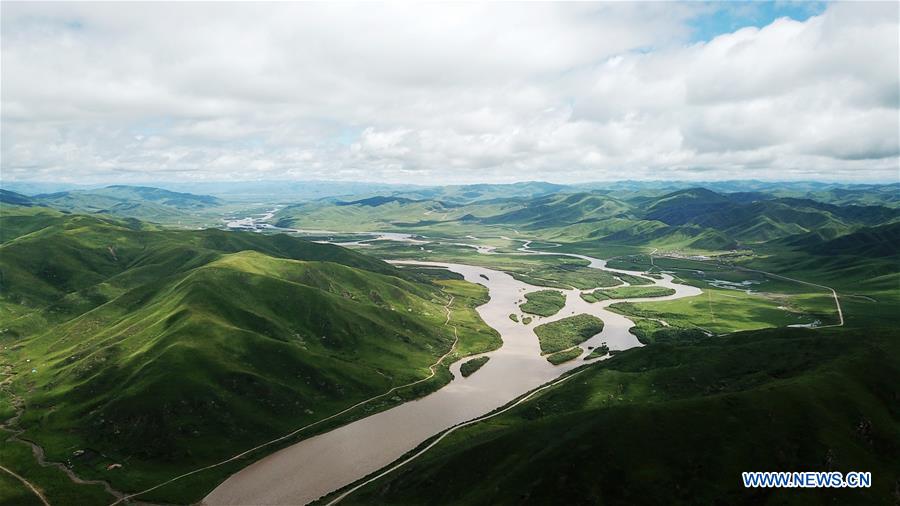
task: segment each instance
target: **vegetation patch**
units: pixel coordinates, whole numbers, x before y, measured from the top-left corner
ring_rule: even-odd
[[[575,288],[580,289],[589,289],[599,287],[610,287],[620,285],[621,281],[610,272],[585,266],[578,263],[560,263],[556,264],[541,264],[525,270],[517,270],[509,272],[513,277],[521,281],[538,286],[546,286],[565,289]]]
[[[584,360],[588,360],[601,357],[607,355],[610,351],[607,345],[602,345],[597,347],[596,347],[586,356]]]
[[[629,302],[620,302],[610,305],[609,309],[629,317],[638,317],[664,321],[672,328],[698,329],[714,334],[718,334],[771,327],[785,327],[789,325],[807,323],[815,319],[807,313],[794,311],[789,304],[774,297],[738,290],[726,289],[704,286],[703,293],[696,296],[667,301],[633,303]],[[829,322],[823,316],[820,321]]]
[[[674,294],[675,290],[667,287],[655,286],[627,286],[627,287],[604,289],[599,289],[589,292],[581,294],[582,299],[588,302],[597,302],[602,300],[653,297],[660,297]]]
[[[463,377],[468,377],[479,369],[488,362],[489,358],[488,356],[482,356],[475,358],[471,359],[463,363],[460,367],[460,372]]]
[[[554,365],[558,365],[562,363],[567,362],[576,358],[582,354],[583,350],[579,347],[574,347],[569,349],[551,354],[546,356],[547,361]]]
[[[517,323],[519,322],[519,319],[517,315],[513,313],[512,312],[509,316],[510,320]]]
[[[526,302],[520,305],[520,309],[524,312],[541,316],[548,317],[554,315],[565,306],[566,298],[564,294],[556,290],[542,290],[537,292],[525,293]]]
[[[634,275],[624,274],[616,274],[616,276],[624,282],[628,283],[634,286],[645,285],[649,285],[653,284],[653,281],[644,277]]]
[[[479,284],[458,280],[445,280],[438,282],[445,293],[454,296],[453,302],[450,307],[451,313],[451,319],[449,323],[456,329],[458,338],[457,344],[451,356],[445,361],[449,364],[460,358],[496,350],[502,346],[502,339],[496,330],[484,323],[476,309],[490,300],[487,288]]]
[[[543,324],[535,328],[535,332],[539,339],[542,353],[553,353],[570,348],[583,342],[602,331],[604,325],[601,319],[591,315],[580,314],[552,322]]]

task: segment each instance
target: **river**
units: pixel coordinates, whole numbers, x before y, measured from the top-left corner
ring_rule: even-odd
[[[536,317],[530,325],[512,321],[508,314],[521,314],[518,305],[526,292],[547,289],[519,281],[505,272],[471,265],[437,262],[403,261],[396,263],[443,267],[463,275],[467,281],[484,285],[489,291],[490,301],[476,309],[484,321],[499,332],[503,341],[501,348],[485,354],[491,359],[473,375],[463,378],[459,373],[460,361],[450,366],[455,379],[436,392],[305,440],[267,456],[232,475],[209,494],[202,503],[210,505],[263,505],[306,504],[384,467],[438,432],[486,413],[584,363],[582,357],[555,367],[541,356],[538,339],[532,329],[538,325],[581,313],[595,315],[604,321],[604,330],[581,345],[585,349],[605,343],[612,351],[642,346],[628,330],[633,324],[629,319],[605,309],[610,304],[624,300],[606,300],[590,304],[580,297],[581,290],[564,290],[567,305],[556,314],[547,318]],[[673,283],[671,276],[666,274],[654,284],[674,289],[676,294],[663,297],[624,299],[628,301],[668,300],[698,295],[702,292],[695,287]],[[593,268],[606,268],[606,261],[586,256],[530,250],[526,241],[521,254],[565,255],[587,260]],[[639,276],[640,272],[606,269]]]

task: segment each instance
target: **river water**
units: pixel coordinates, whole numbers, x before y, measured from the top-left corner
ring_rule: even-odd
[[[291,505],[306,504],[384,467],[438,432],[486,413],[584,363],[581,357],[555,367],[541,356],[538,339],[533,330],[535,326],[576,314],[587,313],[604,320],[604,330],[581,345],[583,349],[605,343],[613,350],[622,350],[642,345],[627,331],[633,324],[629,319],[605,309],[610,304],[624,300],[606,300],[590,304],[580,297],[581,290],[565,290],[566,306],[556,314],[547,318],[536,317],[529,326],[512,321],[508,314],[522,314],[518,307],[525,293],[545,289],[516,280],[507,273],[483,267],[452,263],[411,261],[398,263],[443,267],[463,275],[467,281],[484,285],[489,291],[490,301],[476,309],[484,321],[499,332],[503,341],[502,348],[485,354],[491,359],[473,375],[463,378],[459,373],[459,365],[470,357],[451,365],[454,380],[436,392],[305,440],[272,454],[237,472],[222,483],[205,498],[203,503],[210,505]],[[702,292],[696,287],[672,283],[672,276],[664,275],[662,280],[654,280],[656,285],[675,289],[675,294],[663,297],[624,299],[628,301],[668,300],[698,295]],[[581,255],[564,254],[589,261],[592,268],[605,268],[606,261]],[[527,241],[520,250],[525,254],[562,254],[530,250]],[[639,272],[606,269],[639,276]]]

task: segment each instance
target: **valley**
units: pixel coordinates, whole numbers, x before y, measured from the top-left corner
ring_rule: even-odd
[[[9,374],[3,390],[16,401],[3,405],[7,426],[85,480],[103,480],[115,495],[78,493],[80,485],[28,461],[26,453],[0,451],[0,464],[42,477],[37,484],[52,503],[75,492],[87,504],[143,502],[223,504],[349,502],[445,454],[447,441],[513,415],[557,391],[571,389],[568,379],[613,370],[636,354],[656,357],[655,349],[714,350],[710,361],[728,347],[707,348],[710,343],[768,329],[826,332],[828,327],[877,328],[870,315],[899,296],[891,286],[897,275],[878,248],[841,266],[839,279],[818,268],[785,269],[779,261],[797,256],[793,239],[710,243],[697,238],[734,233],[729,229],[686,233],[681,221],[646,228],[638,218],[617,218],[630,206],[695,208],[697,198],[725,202],[698,191],[681,191],[652,203],[561,195],[515,197],[504,203],[475,201],[447,206],[437,222],[403,221],[423,208],[414,199],[388,198],[316,203],[321,218],[285,221],[292,205],[218,204],[207,217],[221,229],[183,230],[184,218],[165,218],[155,225],[113,212],[90,216],[7,198],[2,205],[3,337],[20,344],[1,350]],[[878,208],[876,218],[860,218],[861,210],[828,213],[855,217],[853,233],[884,237],[877,220],[897,220],[893,211]],[[642,236],[598,235],[596,226],[623,219]],[[466,376],[459,371],[464,361],[481,357],[488,359]],[[167,386],[172,369],[179,371],[176,390]],[[569,209],[550,222],[555,204]],[[861,257],[868,266],[855,272]]]
[[[170,2],[0,1],[0,506],[900,506],[900,2],[781,1],[393,2]]]

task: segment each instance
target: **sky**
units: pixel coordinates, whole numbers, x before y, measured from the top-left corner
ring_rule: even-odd
[[[700,3],[179,3],[1,3],[0,8],[0,181],[112,182],[287,180],[335,180],[435,184],[540,180],[564,183],[615,180],[812,180],[854,182],[898,182],[900,169],[900,3]]]

